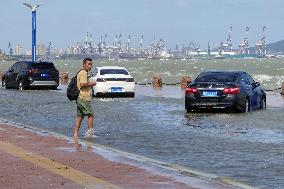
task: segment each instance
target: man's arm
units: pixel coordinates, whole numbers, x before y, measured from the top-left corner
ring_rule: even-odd
[[[96,81],[92,81],[94,82],[80,83],[81,88],[87,87],[91,87],[96,85]]]
[[[81,74],[80,72],[79,80],[81,89],[82,88],[95,86],[96,84],[96,82],[95,81],[89,82],[88,81],[88,77],[87,72],[82,72]]]

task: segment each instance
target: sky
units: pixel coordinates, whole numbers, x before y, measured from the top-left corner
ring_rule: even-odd
[[[186,46],[192,42],[200,44],[201,49],[207,49],[207,44],[210,40],[210,46],[215,47],[227,39],[229,28],[233,28],[232,42],[235,49],[245,36],[245,28],[249,26],[249,41],[251,47],[263,36],[262,29],[266,25],[266,33],[267,43],[275,42],[284,39],[284,0],[138,0],[46,0],[0,0],[0,48],[8,53],[8,43],[11,42],[13,46],[19,44],[29,49],[31,45],[31,11],[23,5],[23,1],[33,4],[43,3],[45,4],[37,9],[37,43],[44,44],[51,42],[53,48],[66,48],[71,44],[84,41],[87,32],[93,35],[94,42],[98,42],[101,35],[107,34],[107,42],[112,42],[116,34],[122,34],[122,41],[126,43],[129,33],[131,36],[131,46],[137,46],[143,33],[145,46],[150,44],[155,36],[156,40],[163,38],[170,48],[174,49],[177,43],[180,47],[184,44]]]

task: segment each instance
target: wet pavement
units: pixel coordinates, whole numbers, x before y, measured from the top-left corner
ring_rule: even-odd
[[[77,140],[71,141],[50,133],[38,131],[34,134],[34,129],[18,125],[14,125],[0,124],[0,165],[1,169],[0,176],[0,184],[1,188],[9,189],[26,188],[64,188],[68,189],[105,188],[136,188],[155,189],[159,188],[194,189],[192,188],[228,189],[233,188],[215,180],[207,180],[191,175],[180,174],[179,172],[164,169],[146,163],[141,160],[138,161],[93,145],[93,143],[89,142],[85,143]]]
[[[201,113],[187,114],[184,107],[183,91],[176,87],[165,87],[161,90],[154,90],[150,87],[138,86],[135,99],[96,99],[92,102],[96,113],[95,126],[97,138],[91,141],[95,144],[99,144],[164,162],[176,164],[188,168],[215,175],[229,177],[259,188],[284,188],[284,120],[283,116],[284,100],[278,93],[268,92],[267,99],[267,109],[244,114],[208,113]],[[0,117],[20,123],[55,132],[67,136],[72,136],[73,127],[76,113],[76,107],[74,102],[69,102],[65,95],[65,86],[60,86],[62,90],[52,91],[28,91],[6,90],[0,89],[1,102]],[[86,130],[86,120],[79,134],[82,136]],[[61,149],[66,151],[75,149]]]

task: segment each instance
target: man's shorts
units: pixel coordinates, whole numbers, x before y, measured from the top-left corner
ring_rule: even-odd
[[[83,117],[86,116],[93,116],[94,113],[91,106],[91,102],[89,101],[84,100],[78,97],[77,101],[76,99],[77,109],[77,116]]]

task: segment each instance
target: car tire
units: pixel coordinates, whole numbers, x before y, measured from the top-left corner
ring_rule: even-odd
[[[241,105],[236,107],[236,108],[238,111],[237,112],[245,113],[246,112],[250,112],[251,109],[250,102],[249,98],[246,98],[245,101],[245,103]]]
[[[21,91],[25,90],[25,88],[23,84],[23,81],[21,79],[18,84],[18,89]]]
[[[262,96],[260,103],[260,107],[258,108],[262,109],[266,109],[266,97],[264,96]]]
[[[245,107],[245,111],[243,112],[250,112],[251,110],[251,106],[249,98],[246,99]]]
[[[193,109],[189,108],[186,109],[187,113],[189,113],[193,112]]]
[[[131,93],[129,96],[130,98],[134,98],[135,97],[135,93]]]
[[[4,89],[8,89],[7,85],[7,81],[8,80],[4,79],[2,81],[2,86]]]
[[[189,113],[190,113],[194,111],[194,109],[192,107],[188,106],[185,107],[185,108],[188,114]]]

